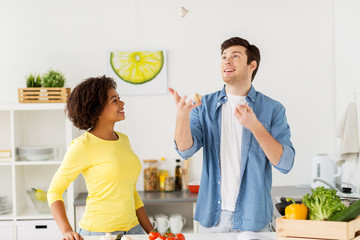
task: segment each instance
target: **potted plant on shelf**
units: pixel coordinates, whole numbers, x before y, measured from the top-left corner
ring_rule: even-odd
[[[22,103],[57,103],[66,102],[68,97],[70,93],[70,88],[64,88],[66,80],[63,74],[58,71],[50,70],[41,77],[38,74],[36,77],[31,73],[26,79],[26,84],[27,88],[18,88],[19,102]]]

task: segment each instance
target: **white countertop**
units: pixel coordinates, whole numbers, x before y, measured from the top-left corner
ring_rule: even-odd
[[[186,240],[218,240],[216,239],[223,240],[251,240],[249,239],[256,240],[275,240],[276,238],[276,232],[243,232],[241,233],[203,233],[193,234],[195,233],[184,234]],[[130,237],[134,240],[149,240],[148,235],[144,234],[145,235],[127,235]],[[84,240],[101,240],[103,236],[84,236]]]

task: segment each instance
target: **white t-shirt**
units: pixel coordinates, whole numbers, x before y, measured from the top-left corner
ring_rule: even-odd
[[[241,96],[228,95],[228,101],[222,105],[221,135],[220,152],[221,183],[222,210],[234,211],[240,186],[240,172],[241,154],[242,132],[243,127],[234,116],[235,109],[238,104],[246,104],[246,96]]]

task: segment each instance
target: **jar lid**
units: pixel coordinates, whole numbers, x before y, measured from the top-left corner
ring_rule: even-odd
[[[148,160],[143,160],[144,163],[155,163],[158,161],[154,159],[146,159]]]

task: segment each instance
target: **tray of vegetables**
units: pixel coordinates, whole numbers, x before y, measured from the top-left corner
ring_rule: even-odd
[[[303,196],[303,199],[301,204],[294,202],[285,208],[285,216],[276,219],[277,235],[278,239],[318,239],[344,239],[348,240],[355,239],[360,239],[360,199],[347,207],[342,203],[340,197],[336,195],[336,190],[327,189],[322,186],[312,190],[312,192]],[[286,200],[291,201],[291,199]]]

